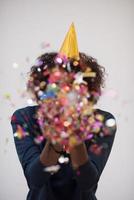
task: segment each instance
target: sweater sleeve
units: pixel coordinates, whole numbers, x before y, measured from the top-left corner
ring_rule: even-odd
[[[29,188],[36,188],[40,187],[44,184],[46,183],[50,176],[50,173],[44,171],[45,166],[40,162],[39,156],[41,152],[39,151],[41,151],[38,145],[35,144],[31,131],[31,129],[29,132],[29,122],[25,120],[24,116],[21,114],[20,109],[16,111],[15,111],[12,116],[11,119],[11,124],[14,135],[14,140],[16,148],[17,153],[25,175]],[[18,130],[18,125],[22,127],[24,131],[29,133],[27,136],[23,137],[20,139],[17,137],[15,137],[15,134]]]
[[[114,127],[110,128],[109,127],[110,134],[111,135],[100,138],[97,139],[97,144],[101,145],[105,145],[106,149],[105,147],[102,152],[98,155],[89,150],[90,144],[87,149],[87,150],[89,157],[88,161],[83,165],[79,167],[80,168],[74,171],[75,177],[78,183],[80,189],[83,193],[83,195],[88,195],[89,192],[95,187],[96,187],[102,172],[105,166],[111,151],[113,143],[115,137],[116,129],[116,124]],[[115,119],[113,115],[109,113],[106,118],[106,120],[109,119]]]

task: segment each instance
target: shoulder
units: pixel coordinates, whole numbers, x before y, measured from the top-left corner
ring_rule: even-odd
[[[28,106],[21,108],[18,109],[14,111],[11,117],[11,124],[12,122],[23,121],[28,121],[26,122],[34,121],[36,117],[35,118],[36,112],[39,106],[37,105],[33,106]]]
[[[21,108],[17,109],[12,113],[15,114],[28,113],[33,113],[37,111],[35,110],[37,110],[39,106],[37,105],[33,105],[35,106],[28,106]]]
[[[90,144],[92,148],[93,146],[92,150],[90,149],[89,148],[89,153],[93,152],[93,150],[93,148],[96,148],[94,151],[98,152],[99,153],[102,147],[105,153],[109,154],[111,150],[115,137],[117,129],[116,118],[112,113],[107,111],[96,108],[95,111],[96,113],[102,115],[103,117],[103,125],[99,133],[101,133],[99,136],[99,134],[95,136],[95,140],[91,141],[86,141],[86,145],[88,149],[90,146]],[[103,153],[101,157],[106,156]],[[103,148],[104,146],[104,150]],[[94,154],[93,155],[94,157]]]
[[[39,133],[40,132],[40,128],[38,124],[36,116],[36,112],[39,106],[37,105],[33,106],[28,106],[21,108],[18,109],[14,111],[11,117],[11,123],[13,126],[17,126],[14,124],[18,124],[21,125],[26,131],[26,129],[32,133],[33,134]]]
[[[103,110],[102,110],[98,108],[97,107],[96,112],[102,115],[103,117],[104,115],[104,120],[110,119],[114,119],[116,122],[116,117],[110,112]]]
[[[35,115],[37,110],[39,106],[37,105],[33,105],[35,106],[27,106],[22,108],[16,109],[13,113],[11,117],[11,121],[12,119],[13,121],[14,117],[19,118],[23,117],[24,118],[31,117],[29,118],[34,118],[34,114]]]
[[[103,116],[104,119],[103,122],[105,128],[103,129],[107,130],[112,133],[113,137],[115,134],[117,129],[117,125],[116,118],[112,113],[104,110],[98,109],[96,109],[96,112]]]

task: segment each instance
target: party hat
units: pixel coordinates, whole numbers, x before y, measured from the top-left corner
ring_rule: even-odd
[[[68,58],[75,58],[73,59],[79,60],[79,53],[76,34],[74,23],[72,23],[67,34],[66,35],[66,36],[62,45],[59,52],[61,55],[65,55]]]

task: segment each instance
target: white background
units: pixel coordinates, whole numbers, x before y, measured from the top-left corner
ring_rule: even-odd
[[[133,184],[134,180],[134,158],[133,154],[134,134],[133,122],[134,110],[134,91],[133,87],[134,81],[134,24],[134,0],[55,0],[0,0],[0,107],[0,164],[0,200],[25,200],[28,189],[26,183],[16,152],[13,140],[13,136],[10,123],[10,115],[17,109],[28,105],[26,99],[22,97],[22,93],[25,89],[26,74],[30,69],[31,65],[38,55],[47,51],[59,50],[60,46],[71,23],[74,22],[76,27],[79,44],[79,49],[98,59],[98,62],[105,67],[108,75],[106,83],[105,92],[98,105],[100,108],[110,112],[116,117],[117,121],[118,129],[111,154],[106,166],[102,174],[97,192],[98,200],[134,200],[134,194]],[[50,47],[41,48],[42,43],[46,44],[50,42]],[[13,68],[13,63],[17,63],[19,68]]]

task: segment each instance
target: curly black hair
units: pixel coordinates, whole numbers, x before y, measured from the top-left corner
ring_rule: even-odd
[[[84,72],[88,67],[92,72],[96,73],[94,77],[84,77],[83,80],[87,82],[90,96],[89,100],[93,101],[97,103],[103,87],[104,87],[105,77],[105,69],[103,66],[99,65],[96,59],[84,53],[80,52],[79,54],[80,58],[78,62],[74,59],[69,59],[70,67],[71,71],[74,71],[75,73],[80,72]],[[43,54],[37,58],[37,63],[31,67],[27,84],[27,91],[31,93],[34,100],[38,103],[40,102],[39,98],[37,94],[39,88],[43,91],[45,90],[46,86],[46,85],[42,83],[46,83],[49,76],[48,70],[60,65],[63,70],[63,62],[57,63],[56,64],[56,59],[59,54],[56,52],[49,52],[51,53],[47,53]],[[64,70],[65,70],[69,73],[68,69],[65,66]]]

